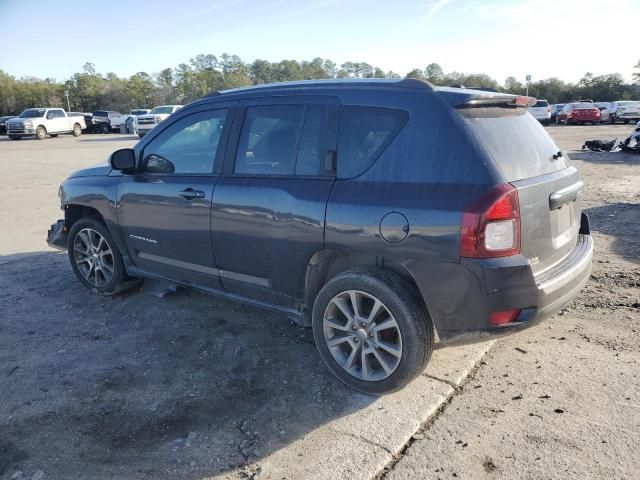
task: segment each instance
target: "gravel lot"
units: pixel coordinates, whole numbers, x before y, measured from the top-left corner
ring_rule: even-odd
[[[2,168],[0,251],[0,479],[175,478],[303,478],[301,466],[308,465],[304,478],[364,478],[388,464],[380,475],[389,478],[588,478],[637,478],[640,461],[640,155],[575,152],[586,138],[625,138],[630,126],[579,127],[549,127],[549,131],[574,161],[587,185],[583,204],[590,216],[597,246],[592,281],[568,310],[531,330],[497,342],[473,372],[487,346],[440,350],[420,381],[396,395],[374,400],[346,389],[326,371],[315,351],[311,332],[295,327],[282,316],[183,290],[162,299],[137,291],[111,298],[92,296],[76,280],[65,256],[48,249],[44,240],[48,226],[59,217],[57,187],[70,171],[102,161],[111,150],[135,144],[135,136],[93,135],[13,142],[0,137],[0,164]],[[405,450],[400,443],[389,448],[377,435],[401,425],[407,439],[420,428]],[[436,406],[405,421],[401,413],[420,403]],[[356,422],[368,436],[341,430],[335,426]],[[472,375],[462,387],[457,387],[471,371]],[[443,408],[429,420],[438,405]]]

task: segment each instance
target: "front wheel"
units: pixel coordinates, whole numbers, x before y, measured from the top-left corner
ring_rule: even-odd
[[[323,361],[336,377],[350,387],[364,393],[377,395],[389,393],[400,389],[421,373],[429,360],[433,349],[433,327],[429,315],[412,287],[403,280],[388,272],[375,269],[361,269],[344,272],[331,279],[321,290],[315,300],[312,317],[314,339]]]
[[[69,233],[67,249],[72,268],[83,285],[99,295],[111,295],[119,291],[126,279],[126,274],[121,255],[112,237],[104,224],[94,217],[84,217],[73,224]]]
[[[38,126],[36,130],[35,137],[38,140],[43,140],[45,139],[47,134],[46,129],[42,126]]]

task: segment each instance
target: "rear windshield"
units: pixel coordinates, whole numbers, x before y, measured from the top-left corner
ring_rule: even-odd
[[[27,109],[22,112],[19,117],[22,118],[38,118],[44,116],[46,109]]]
[[[108,117],[108,112],[106,111],[95,111],[93,114],[93,116],[102,117]]]
[[[560,149],[537,120],[521,108],[471,108],[459,110],[465,121],[475,135],[484,145],[489,153],[494,159],[504,175],[509,182],[551,173],[568,167],[564,156],[553,160],[553,155],[558,153]]]
[[[533,107],[546,107],[549,105],[547,101],[545,100],[538,100]]]
[[[597,107],[593,104],[587,103],[575,103],[577,104],[572,104],[572,107],[576,110],[580,110],[593,109]]]

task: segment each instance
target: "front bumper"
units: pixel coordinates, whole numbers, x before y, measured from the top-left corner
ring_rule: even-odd
[[[521,256],[482,260],[463,259],[460,264],[451,264],[444,267],[447,271],[417,271],[408,265],[422,293],[435,326],[442,345],[463,344],[486,340],[528,328],[560,311],[578,295],[590,277],[593,252],[593,240],[590,234],[588,217],[583,213],[580,232],[574,251],[559,263],[541,272],[534,273],[528,260]],[[519,308],[520,312],[513,322],[498,326],[489,325],[491,313]]]
[[[63,250],[67,250],[68,231],[68,227],[66,224],[65,220],[59,220],[54,224],[50,226],[52,227],[48,230],[47,239],[47,244],[53,248]]]

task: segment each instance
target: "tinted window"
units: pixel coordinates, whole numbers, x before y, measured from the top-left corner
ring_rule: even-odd
[[[523,109],[489,108],[470,108],[459,111],[475,135],[485,146],[498,165],[508,181],[515,181],[550,173],[568,167],[563,157],[554,160],[552,156],[560,150],[538,121]]]
[[[102,117],[108,117],[108,112],[104,111],[95,111],[93,114],[93,116]]]
[[[304,123],[295,170],[295,175],[317,175],[325,173],[325,160],[327,156],[335,147],[338,115],[337,114],[337,107],[329,105],[309,105],[306,110],[305,114]]]
[[[19,117],[22,118],[36,118],[44,116],[45,112],[45,109],[27,109],[21,113]]]
[[[338,178],[350,178],[361,174],[373,163],[394,138],[408,119],[408,112],[401,110],[377,107],[366,107],[346,106],[341,108],[339,126],[338,151]]]
[[[545,100],[539,100],[532,106],[535,107],[546,107],[548,106],[548,102]]]
[[[173,111],[173,107],[169,106],[160,106],[152,109],[149,113],[152,114],[171,114]]]
[[[196,113],[183,118],[173,124],[151,141],[144,151],[144,170],[149,173],[176,174],[212,174],[214,161],[224,125],[227,115],[227,110],[221,109]]]
[[[295,149],[303,112],[303,105],[274,105],[272,106],[257,106],[247,108],[241,132],[235,163],[235,173],[244,174],[291,175],[295,172]]]

